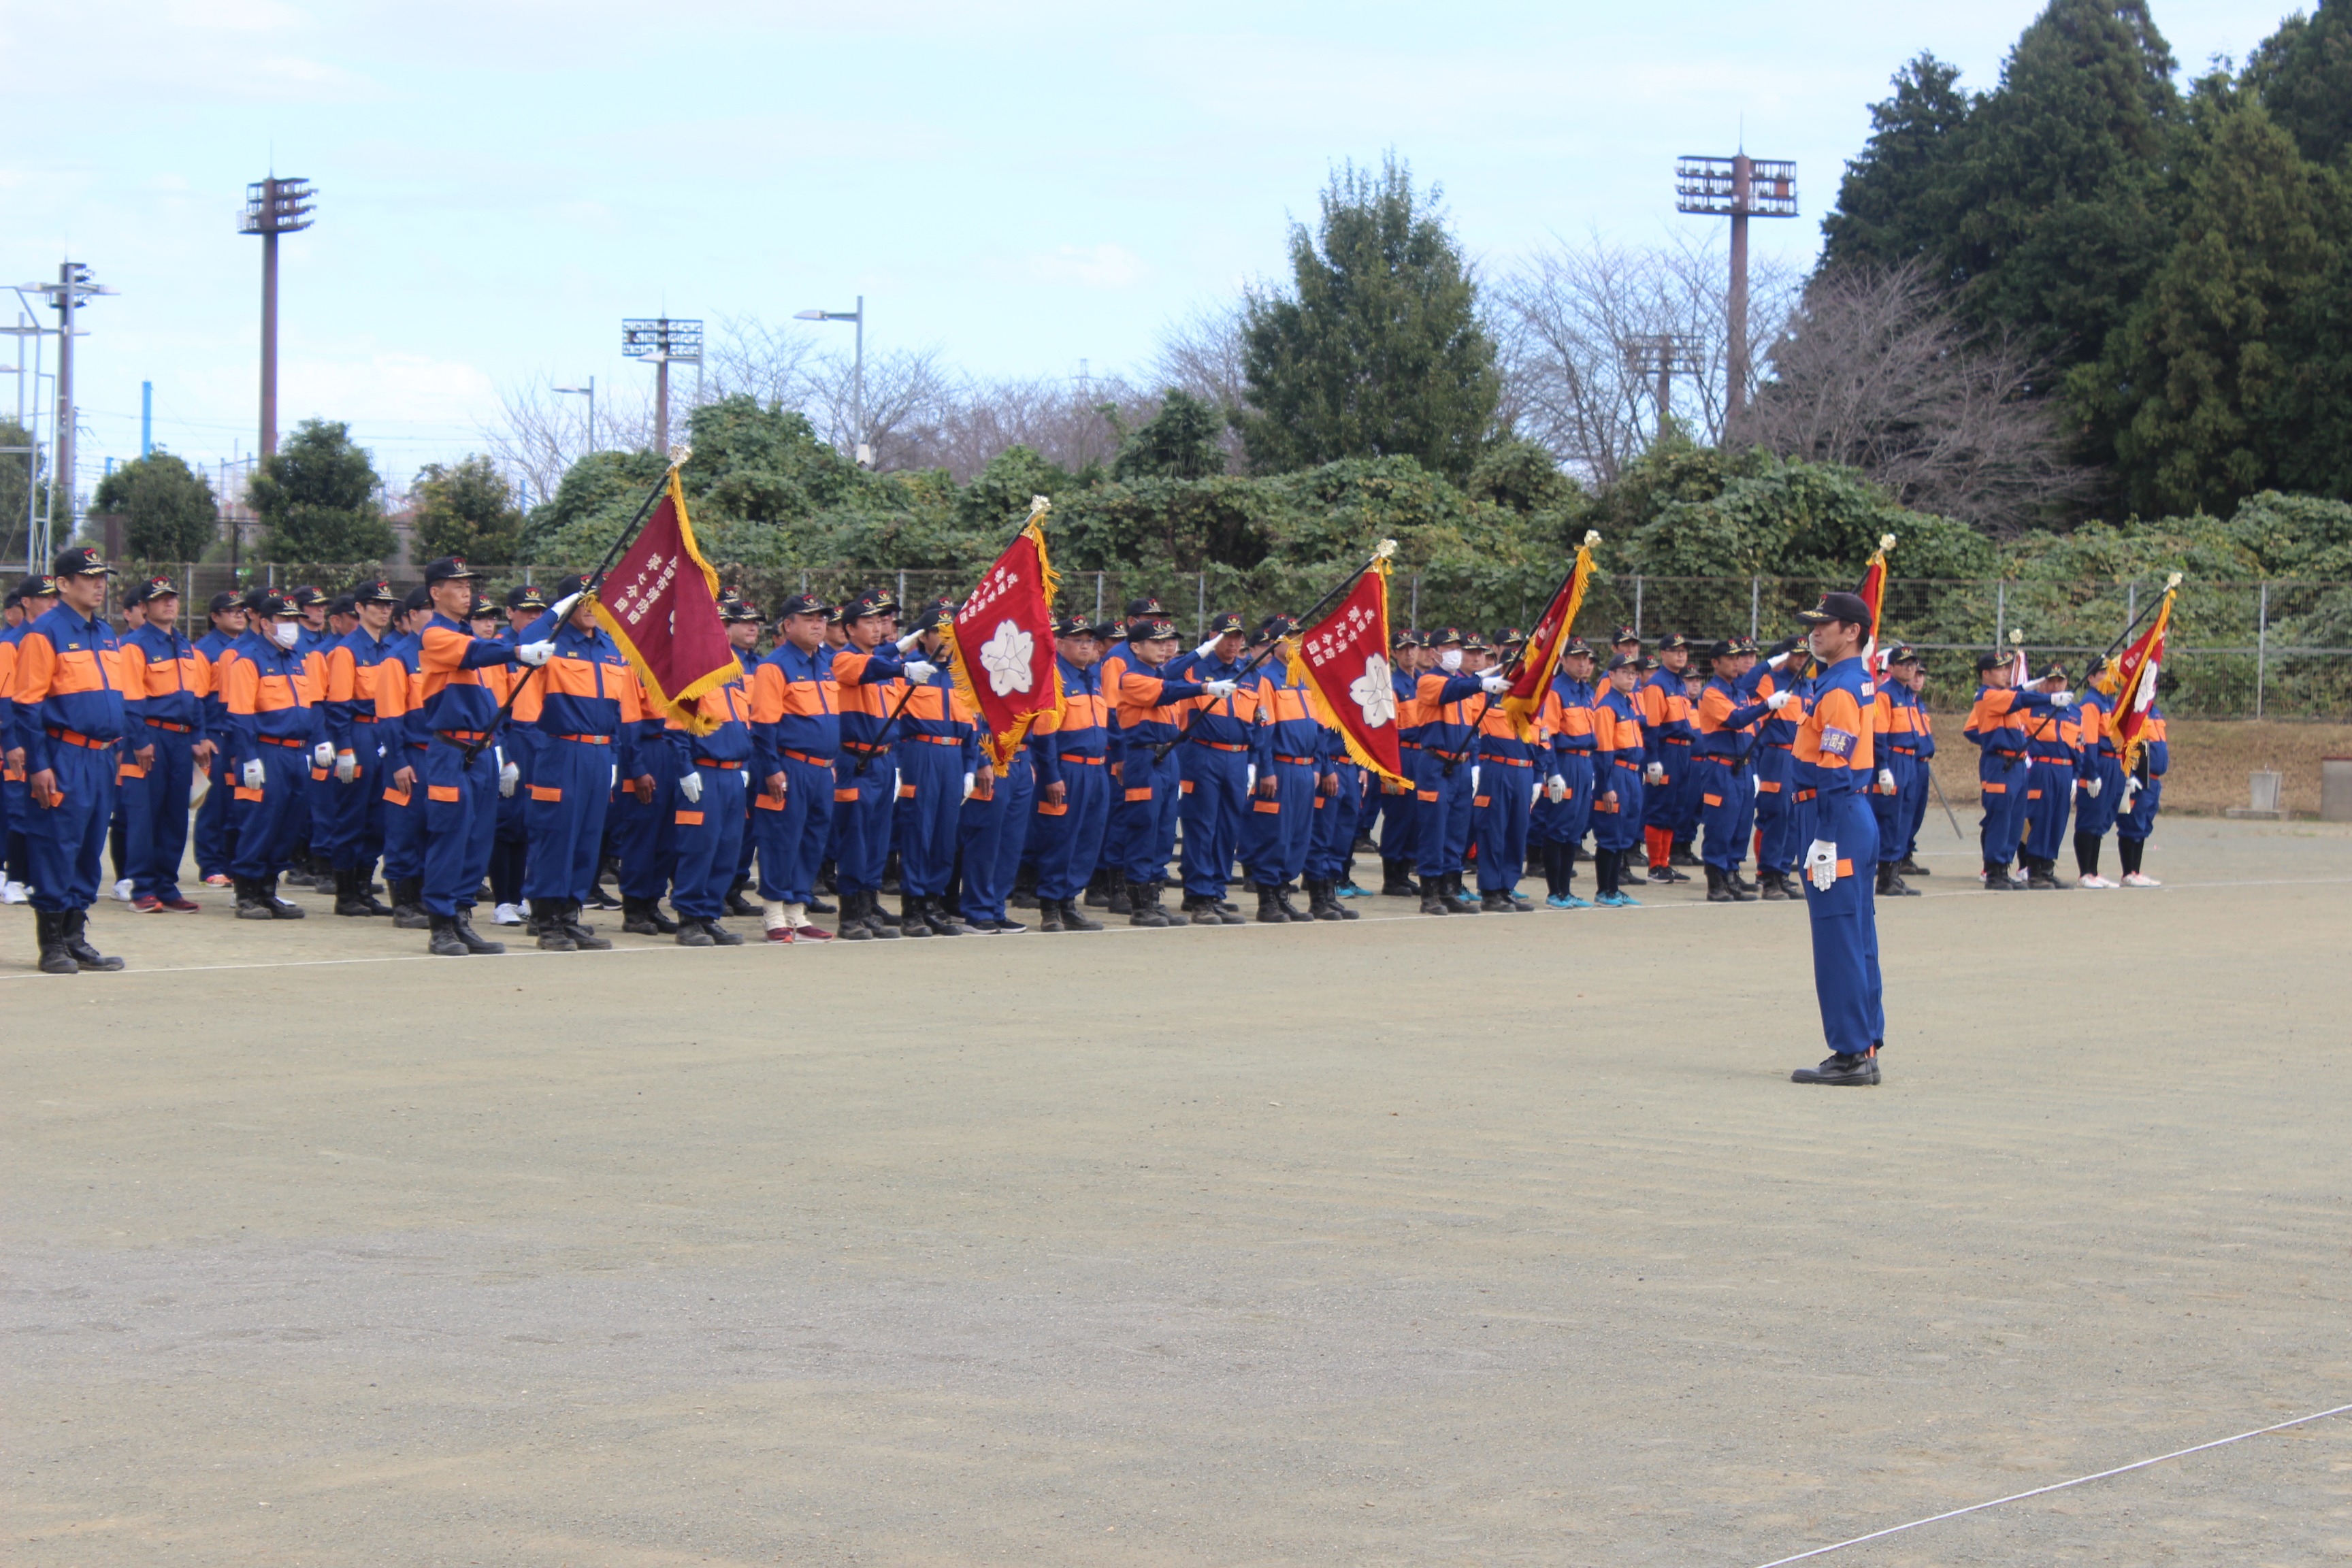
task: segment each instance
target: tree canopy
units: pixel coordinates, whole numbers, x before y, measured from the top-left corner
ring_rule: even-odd
[[[520,540],[522,513],[515,504],[512,488],[489,457],[476,454],[452,465],[430,464],[420,469],[413,489],[415,531],[418,549],[425,557],[453,555],[477,561],[505,562],[512,560]]]
[[[164,561],[197,561],[219,535],[216,499],[208,480],[178,456],[158,448],[146,457],[128,461],[105,477],[93,494],[93,511],[121,514],[125,520],[125,550],[134,557]]]
[[[397,542],[376,499],[380,482],[369,454],[352,442],[347,423],[311,419],[302,421],[272,455],[261,460],[250,488],[251,502],[268,529],[259,548],[263,558],[285,562],[346,563],[378,561],[392,553]]]

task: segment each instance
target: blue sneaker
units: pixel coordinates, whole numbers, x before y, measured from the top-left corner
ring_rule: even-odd
[[[1600,894],[1594,901],[1598,907],[1618,908],[1628,907],[1639,907],[1639,901],[1621,891]]]
[[[1335,890],[1335,896],[1341,899],[1368,898],[1373,896],[1370,891],[1355,884],[1351,878],[1342,881]]]
[[[1590,902],[1572,895],[1552,895],[1546,898],[1545,902],[1548,908],[1565,910],[1588,909],[1593,907]]]

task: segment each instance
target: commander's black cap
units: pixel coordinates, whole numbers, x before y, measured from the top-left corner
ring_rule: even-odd
[[[1400,627],[1392,632],[1391,641],[1392,648],[1401,650],[1419,647],[1424,645],[1419,630],[1409,627]]]
[[[488,616],[494,616],[499,613],[497,605],[477,590],[474,595],[467,617],[477,619]]]
[[[242,606],[249,613],[268,613],[261,608],[265,601],[277,599],[282,596],[265,585],[257,585],[247,590],[241,600]]]
[[[1664,637],[1657,644],[1657,652],[1686,650],[1691,647],[1692,639],[1685,633],[1675,632]]]
[[[1252,639],[1254,643],[1269,641],[1295,635],[1298,628],[1297,619],[1280,613],[1275,613],[1268,616],[1262,621]]]
[[[779,607],[777,617],[779,621],[795,616],[806,615],[825,616],[827,609],[825,603],[818,596],[808,594],[797,594],[787,597]]]
[[[554,598],[558,601],[588,591],[589,580],[585,574],[574,574],[560,579],[556,584]]]
[[[316,586],[305,584],[295,586],[287,595],[299,611],[327,603],[327,595]]]
[[[180,592],[178,585],[168,577],[150,577],[134,585],[126,596],[126,603],[134,605],[145,603],[152,599],[166,596],[177,596]]]
[[[1166,616],[1165,608],[1155,595],[1146,595],[1127,601],[1124,613],[1130,620],[1143,618],[1162,617]]]
[[[731,624],[762,622],[764,618],[755,605],[739,597],[730,597],[721,601],[719,606],[721,621]]]
[[[471,580],[477,575],[461,557],[448,556],[436,559],[425,566],[424,575],[425,582],[427,586],[446,581]]]
[[[1076,614],[1070,614],[1058,618],[1055,624],[1054,630],[1057,638],[1092,637],[1097,635],[1096,626],[1086,616]]]
[[[1606,668],[1610,673],[1622,668],[1640,669],[1643,660],[1637,656],[1620,653],[1612,655],[1607,664]]]
[[[1987,652],[1977,657],[1976,670],[1981,674],[2008,666],[2011,661],[2011,656],[1996,652]]]
[[[2039,679],[2064,679],[2067,673],[2063,661],[2053,660],[2042,670]]]
[[[886,590],[870,590],[849,601],[843,608],[843,620],[847,623],[868,617],[896,616],[899,607],[894,596]]]
[[[1740,653],[1739,639],[1736,637],[1725,637],[1712,644],[1708,649],[1708,657],[1713,659],[1724,659],[1734,657]]]
[[[247,607],[252,612],[272,619],[298,615],[299,611],[289,595],[264,588],[256,590],[247,595]]]
[[[114,569],[104,562],[102,554],[93,547],[82,546],[66,551],[56,557],[50,575],[58,577],[113,574]]]
[[[1221,637],[1226,635],[1244,632],[1246,628],[1243,617],[1236,612],[1227,611],[1214,614],[1211,616],[1204,634],[1206,637]]]
[[[1460,629],[1451,626],[1441,626],[1427,635],[1424,646],[1437,647],[1450,645],[1458,646],[1464,644],[1464,637]]]
[[[237,607],[239,604],[239,596],[233,592],[225,591],[215,594],[208,602],[208,615],[218,616]]]
[[[1141,618],[1131,623],[1129,628],[1130,638],[1138,641],[1176,638],[1179,635],[1174,623],[1163,617]]]
[[[1496,648],[1507,648],[1520,647],[1528,642],[1528,634],[1519,627],[1506,626],[1496,630],[1491,639]]]
[[[1563,647],[1562,653],[1563,658],[1573,655],[1592,656],[1593,650],[1586,640],[1580,637],[1571,637]]]
[[[1612,640],[1612,646],[1622,646],[1628,643],[1638,644],[1641,640],[1638,631],[1631,626],[1619,626]]]
[[[925,605],[908,630],[911,632],[928,632],[951,624],[953,619],[953,607],[937,603]]]
[[[1490,652],[1495,651],[1486,639],[1474,630],[1466,636],[1463,642],[1464,651]]]
[[[1822,625],[1834,622],[1870,626],[1873,618],[1869,605],[1859,595],[1849,592],[1834,591],[1823,595],[1815,608],[1798,612],[1797,618],[1810,625]]]
[[[1888,666],[1920,663],[1920,657],[1916,650],[1907,645],[1897,643],[1888,650],[1886,659]]]
[[[538,588],[530,584],[520,584],[509,589],[505,596],[505,606],[509,610],[544,610],[550,606]]]
[[[394,592],[388,581],[379,579],[361,583],[355,585],[350,596],[355,605],[369,604],[398,605],[402,597]]]

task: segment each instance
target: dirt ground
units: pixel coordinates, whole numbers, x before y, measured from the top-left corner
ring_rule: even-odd
[[[2295,722],[2192,721],[2168,721],[2171,770],[2166,777],[2163,810],[2171,814],[2216,816],[2250,804],[2249,773],[2256,770],[2282,772],[2284,805],[2294,816],[2315,820],[2320,805],[2322,757],[2352,757],[2352,726]],[[1967,718],[1965,711],[1934,713],[1939,752],[1934,763],[1937,779],[1955,808],[1978,803],[1977,751],[1960,735]]]
[[[2352,1046],[2340,992],[2352,943],[2352,836],[2336,827],[2171,820],[2149,847],[2160,891],[1985,895],[1968,879],[1970,847],[1929,836],[1930,896],[1881,905],[1890,1024],[1883,1088],[1825,1091],[1786,1081],[1821,1054],[1802,910],[1644,892],[1642,909],[1431,921],[1380,899],[1361,923],[701,951],[628,938],[616,952],[435,961],[383,921],[237,925],[215,896],[193,918],[99,911],[92,929],[132,970],[59,980],[30,973],[30,916],[0,910],[0,1036],[5,1060],[6,1558],[14,1564],[1759,1564],[1853,1536],[2352,1402]],[[2319,1564],[2352,1555],[2352,1421],[2340,1416],[1831,1554],[1830,1564]]]

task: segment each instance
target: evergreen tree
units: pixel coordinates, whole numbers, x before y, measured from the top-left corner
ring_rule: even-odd
[[[2352,0],[2322,0],[2313,16],[2294,15],[2257,48],[2246,66],[2246,82],[2259,94],[2274,122],[2294,138],[2304,159],[2315,164],[2336,164],[2352,146]]]
[[[477,454],[453,465],[431,464],[421,469],[414,488],[415,538],[420,550],[427,558],[452,554],[479,563],[509,563],[516,560],[523,516],[515,505],[512,488],[488,456]]]
[[[1916,258],[1930,258],[1937,274],[1949,272],[1954,197],[1961,135],[1975,104],[1958,86],[1959,69],[1923,52],[1892,78],[1895,94],[1871,108],[1873,132],[1861,156],[1848,162],[1836,205],[1823,220],[1823,269],[1859,264],[1890,268]]]
[[[1152,417],[1126,437],[1113,463],[1112,475],[1120,481],[1150,477],[1194,480],[1224,473],[1227,458],[1218,441],[1228,423],[1226,414],[1205,401],[1175,388],[1163,393],[1161,406]]]
[[[158,448],[146,457],[125,463],[102,479],[92,499],[93,511],[121,514],[125,519],[125,548],[131,557],[152,561],[196,561],[219,536],[219,521],[215,494],[208,480],[179,457]]]
[[[273,455],[262,460],[249,489],[253,505],[268,530],[259,552],[265,559],[317,563],[351,563],[379,561],[392,553],[397,542],[375,497],[380,484],[369,454],[351,442],[348,424],[312,419],[303,421]]]
[[[1469,471],[1491,429],[1501,393],[1494,343],[1478,321],[1475,286],[1459,246],[1442,222],[1439,188],[1420,198],[1408,171],[1391,153],[1377,173],[1345,164],[1322,193],[1319,233],[1292,226],[1292,291],[1252,292],[1245,305],[1244,366],[1250,403],[1240,426],[1251,468],[1260,473],[1280,472],[1349,458],[1408,456],[1426,468],[1458,479]]]

